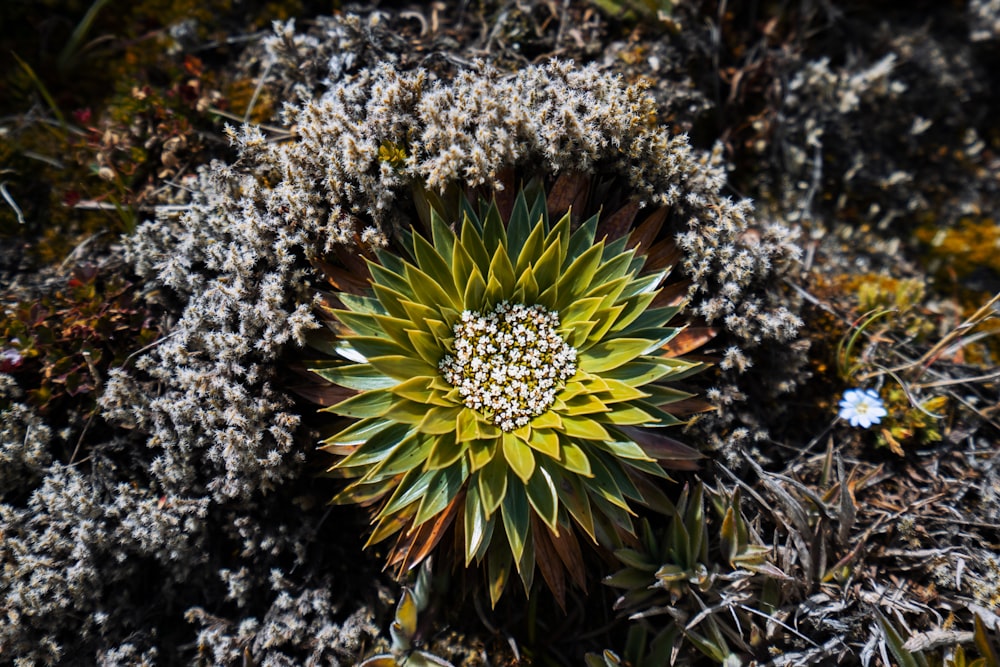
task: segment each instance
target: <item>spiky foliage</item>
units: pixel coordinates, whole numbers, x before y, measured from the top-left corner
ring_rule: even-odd
[[[656,299],[670,268],[648,268],[634,237],[595,241],[599,218],[595,215],[573,229],[568,209],[552,222],[544,191],[519,192],[506,222],[495,200],[474,206],[463,196],[451,221],[443,201],[425,190],[419,200],[429,207],[429,238],[416,231],[404,235],[400,255],[380,250],[367,264],[371,287],[337,294],[341,307],[324,308],[337,335],[330,351],[339,358],[315,367],[315,373],[343,389],[342,400],[324,410],[355,421],[322,442],[324,450],[344,457],[331,470],[354,480],[334,501],[378,506],[369,545],[399,534],[388,561],[406,570],[424,559],[452,525],[465,565],[485,562],[494,605],[515,565],[527,592],[531,587],[536,563],[560,601],[564,593],[564,567],[583,585],[577,528],[595,543],[613,547],[619,534],[632,532],[632,502],[669,510],[669,504],[653,480],[667,477],[662,466],[692,469],[700,454],[652,429],[678,423],[670,406],[691,397],[667,384],[698,370],[703,364],[676,358],[670,343],[682,330],[664,326],[678,313],[679,305],[663,306]],[[341,285],[352,280],[340,272]]]
[[[665,533],[657,534],[644,523],[640,541],[635,546],[616,550],[615,555],[626,567],[608,578],[606,584],[624,591],[614,606],[635,620],[666,614],[670,620],[657,628],[652,639],[646,642],[646,627],[631,634],[626,657],[638,666],[675,664],[685,639],[709,659],[724,665],[744,665],[743,658],[754,651],[751,637],[761,636],[763,622],[779,605],[778,581],[789,578],[768,560],[770,549],[762,544],[743,517],[739,489],[731,493],[710,493],[700,481],[685,487],[678,499],[674,515]],[[706,503],[713,507],[719,527],[714,536],[709,532],[710,520],[706,513]],[[614,664],[611,656],[604,656],[608,664]],[[600,664],[595,656],[590,664]]]

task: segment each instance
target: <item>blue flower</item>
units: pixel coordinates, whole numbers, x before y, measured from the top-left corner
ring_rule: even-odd
[[[848,420],[853,427],[869,428],[872,424],[880,423],[882,417],[887,415],[883,402],[875,391],[871,389],[852,389],[845,391],[842,399],[839,404],[840,408],[839,417]]]

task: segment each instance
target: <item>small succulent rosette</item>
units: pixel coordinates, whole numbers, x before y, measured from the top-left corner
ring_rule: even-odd
[[[693,470],[701,454],[664,434],[692,404],[692,396],[671,384],[703,368],[702,363],[677,357],[694,346],[692,331],[666,326],[679,313],[682,289],[660,290],[669,276],[669,253],[648,253],[665,217],[654,212],[644,223],[610,241],[596,215],[575,225],[566,205],[560,211],[537,184],[520,191],[506,215],[494,200],[471,203],[463,196],[450,212],[438,197],[421,192],[429,234],[416,230],[402,234],[398,252],[379,249],[362,265],[323,268],[339,290],[322,309],[332,334],[326,346],[331,358],[315,365],[313,371],[329,383],[325,411],[343,420],[339,431],[322,442],[322,449],[341,457],[330,471],[352,481],[333,501],[371,506],[375,523],[369,545],[397,535],[388,563],[406,571],[424,560],[444,538],[467,565],[485,563],[492,602],[496,604],[514,567],[529,592],[536,565],[559,601],[564,599],[567,571],[578,586],[585,586],[579,532],[600,547],[612,548],[633,528],[634,502],[667,512],[671,506],[656,481],[668,477],[663,468]]]

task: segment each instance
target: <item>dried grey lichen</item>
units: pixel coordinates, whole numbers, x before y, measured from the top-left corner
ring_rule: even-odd
[[[379,635],[379,629],[373,622],[373,613],[363,606],[345,618],[331,598],[329,586],[295,591],[280,571],[273,571],[271,579],[274,600],[262,619],[250,617],[232,621],[211,615],[201,608],[193,608],[186,613],[187,620],[199,627],[197,640],[199,657],[217,665],[242,665],[249,655],[255,664],[281,667],[329,665],[335,667],[355,664],[357,655],[366,642]]]
[[[40,476],[43,470],[51,461],[52,457],[49,446],[53,436],[50,427],[28,406],[21,403],[12,402],[8,407],[0,412],[0,501],[30,489]],[[14,398],[18,395],[17,388],[10,376],[0,374],[0,399],[8,397]]]

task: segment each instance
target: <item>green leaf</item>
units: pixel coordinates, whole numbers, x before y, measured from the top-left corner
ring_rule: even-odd
[[[456,236],[444,219],[439,214],[437,210],[431,209],[430,214],[430,224],[432,232],[432,237],[435,249],[444,258],[451,257],[456,240]]]
[[[630,264],[634,256],[634,251],[630,250],[613,257],[603,262],[599,267],[595,273],[592,285],[592,291],[598,292],[606,285],[624,278],[627,278]],[[603,294],[607,292],[600,292]]]
[[[342,292],[336,295],[340,302],[356,313],[364,313],[370,315],[386,315],[385,309],[379,300],[366,296],[357,296]]]
[[[369,481],[375,481],[407,472],[412,469],[424,463],[427,459],[437,437],[420,434],[412,438],[408,438],[391,452],[388,458],[368,475]]]
[[[616,322],[611,331],[625,335],[637,331],[651,329],[664,328],[667,323],[675,317],[680,310],[680,307],[665,307],[661,308],[648,308],[639,315],[632,321],[626,324],[621,320]],[[679,331],[682,329],[678,328],[675,330]]]
[[[558,496],[551,476],[544,467],[538,466],[526,486],[527,497],[531,506],[552,532],[558,535],[558,527],[557,523],[558,513]]]
[[[650,461],[656,461],[651,457],[638,445],[631,441],[621,441],[607,440],[605,441],[596,441],[593,445],[617,457],[625,459],[632,459]]]
[[[602,373],[602,377],[607,381],[618,381],[633,387],[638,387],[658,381],[672,372],[672,367],[658,359],[647,357],[643,357],[639,359]]]
[[[623,329],[638,318],[645,312],[656,297],[656,292],[652,293],[643,293],[630,297],[623,302],[624,307],[622,311],[616,318],[611,328],[614,329]],[[674,336],[668,334],[663,341],[664,343]],[[672,330],[666,329],[665,331],[669,332]],[[641,334],[634,336],[637,337],[641,336]]]
[[[489,521],[483,508],[479,490],[478,484],[469,484],[466,492],[464,518],[465,564],[467,568],[483,545],[483,541],[486,536],[487,525]]]
[[[560,324],[562,328],[568,327],[579,322],[584,322],[592,320],[594,314],[601,305],[602,299],[597,297],[592,298],[586,298],[575,301],[560,313]]]
[[[479,272],[481,277],[482,274],[478,265],[461,243],[456,243],[453,249],[451,257],[451,269],[454,283],[459,290],[462,290],[474,272]]]
[[[513,258],[519,258],[526,240],[532,232],[532,227],[538,220],[529,219],[529,212],[523,189],[517,193],[507,227],[507,233],[509,256]]]
[[[549,457],[558,461],[560,458],[560,449],[558,432],[552,429],[546,428],[539,428],[532,424],[531,432],[528,441],[528,445],[533,449]]]
[[[504,224],[501,217],[495,201],[492,201],[483,218],[483,242],[488,253],[491,255],[498,249],[502,248],[506,250],[508,241]]]
[[[511,433],[503,433],[502,438],[502,444],[504,457],[510,466],[511,470],[520,478],[522,482],[526,483],[531,476],[535,468],[535,460],[530,448],[526,444]]]
[[[487,516],[491,516],[501,504],[508,490],[507,477],[508,468],[503,457],[495,456],[478,473],[477,480],[482,504]]]
[[[579,477],[575,475],[566,475],[553,471],[553,478],[558,497],[563,506],[567,508],[571,516],[590,538],[593,542],[597,543],[594,520],[589,498]]]
[[[491,603],[494,608],[502,593],[507,582],[510,577],[512,556],[510,550],[499,545],[498,540],[490,550],[488,556],[488,581]]]
[[[374,315],[354,312],[345,310],[331,310],[330,313],[336,317],[341,323],[357,335],[378,337],[383,336],[385,332],[379,324]]]
[[[463,303],[466,308],[472,310],[480,310],[486,305],[487,297],[487,284],[484,280],[483,276],[478,269],[473,271],[466,284],[463,297]]]
[[[379,287],[392,297],[388,301],[394,301],[404,297],[415,301],[412,283],[403,275],[391,270],[385,266],[369,261],[368,268],[372,275],[372,287],[380,303],[388,310],[389,303],[381,295]],[[391,255],[386,254],[383,258],[383,262],[393,259]],[[402,267],[404,271],[408,265],[403,262]]]
[[[567,261],[572,261],[578,258],[589,248],[593,247],[598,221],[598,215],[593,215],[581,224],[579,228],[569,237],[567,249]],[[566,219],[568,231],[569,212],[567,213],[561,221]]]
[[[369,364],[353,364],[344,366],[316,369],[309,369],[314,373],[328,381],[341,386],[360,391],[383,389],[396,385],[397,381],[385,375]]]
[[[609,407],[602,401],[593,394],[583,394],[565,401],[565,408],[562,412],[563,415],[573,416],[595,414],[601,413],[609,411]]]
[[[577,298],[590,289],[596,269],[599,265],[603,246],[603,241],[593,246],[577,258],[573,262],[560,276],[557,283],[558,293],[558,310],[561,311],[568,306]]]
[[[463,222],[461,230],[461,245],[475,263],[483,276],[487,275],[491,258],[491,254],[487,249],[482,237],[476,228],[467,217]]]
[[[586,485],[587,489],[597,497],[601,498],[629,513],[634,515],[629,505],[622,490],[609,469],[601,460],[600,456],[592,455],[590,458],[592,471],[594,475],[593,482]],[[634,494],[638,495],[637,489]]]
[[[481,438],[470,442],[468,446],[470,465],[473,471],[479,470],[488,464],[497,455],[498,441],[496,438]]]
[[[562,251],[561,242],[557,241],[550,244],[549,240],[546,239],[547,246],[541,257],[534,263],[533,268],[536,280],[541,291],[543,293],[550,288],[554,288],[558,282]],[[556,305],[553,300],[552,303],[542,304],[552,308]]]
[[[453,279],[452,271],[447,262],[425,238],[418,234],[413,234],[413,244],[416,261],[419,268],[423,271],[451,296],[456,303],[461,297],[460,291]],[[451,253],[447,256],[451,259]]]
[[[633,361],[644,354],[650,345],[650,341],[645,339],[620,338],[599,342],[580,354],[578,358],[578,367],[582,370],[589,373],[601,373],[613,370]]]
[[[539,294],[539,286],[534,276],[534,272],[532,268],[528,266],[523,272],[519,272],[519,276],[513,295],[513,300],[522,303],[531,304],[536,302]]]
[[[463,408],[458,414],[456,420],[455,433],[457,442],[462,443],[472,441],[480,437],[478,425],[478,418],[476,412],[469,408]]]
[[[573,442],[569,441],[565,439],[561,439],[561,457],[559,462],[565,469],[569,471],[585,477],[591,477],[592,473],[589,459],[583,449]]]
[[[453,297],[431,276],[416,267],[408,265],[406,269],[406,275],[412,286],[414,299],[419,302],[434,306],[440,309],[441,305],[446,305],[460,310],[462,306],[461,301],[457,296]]]
[[[529,235],[524,242],[523,246],[519,246],[516,257],[515,274],[520,275],[525,271],[532,267],[541,257],[545,248],[544,244],[545,236],[545,228],[540,222],[534,226]]]
[[[443,357],[445,352],[441,343],[441,339],[428,332],[412,329],[407,329],[406,331],[411,347],[420,357],[424,361],[436,368],[438,364]]]
[[[510,259],[505,248],[499,246],[493,255],[489,269],[487,285],[490,286],[495,278],[500,285],[503,295],[511,295],[514,289],[517,279]]]
[[[437,367],[422,359],[407,355],[386,355],[369,357],[369,363],[385,375],[401,381],[405,381],[417,377],[433,378],[439,375]]]
[[[440,434],[432,449],[425,466],[426,470],[436,470],[446,468],[455,463],[459,458],[463,458],[466,451],[465,447],[456,443],[454,432],[450,430],[446,433]]]
[[[361,418],[382,417],[392,408],[395,398],[390,390],[381,389],[363,392],[334,405],[322,409],[321,411],[336,414],[347,417]]]
[[[527,538],[529,523],[529,508],[524,487],[510,479],[508,483],[508,489],[501,506],[501,513],[504,527],[514,560],[520,565]]]
[[[563,433],[569,437],[590,440],[602,440],[609,439],[611,436],[603,426],[593,419],[583,416],[575,416],[564,414],[562,415],[563,425]]]
[[[338,469],[370,465],[384,461],[396,448],[404,448],[412,443],[413,433],[410,426],[406,424],[391,423],[387,427],[373,434],[354,452],[337,463],[334,467]]]
[[[361,420],[322,441],[323,446],[348,446],[365,443],[368,439],[385,430],[395,425],[393,422],[376,418]]]
[[[639,408],[629,404],[615,404],[609,412],[597,416],[596,419],[603,423],[621,425],[649,425],[657,422],[657,419],[647,412]]]
[[[435,471],[433,476],[429,483],[427,492],[422,499],[413,524],[414,528],[418,526],[437,515],[444,510],[460,491],[469,474],[468,465],[464,458],[460,458],[458,462],[448,468]]]
[[[416,468],[409,471],[396,486],[395,490],[389,500],[379,513],[379,518],[388,517],[398,512],[409,505],[421,499],[426,493],[431,480],[434,476],[435,471],[423,471]]]
[[[348,339],[346,339],[342,342],[349,343],[352,348],[369,360],[376,357],[395,356],[408,357],[411,352],[404,347],[384,337],[364,336],[352,336]]]

